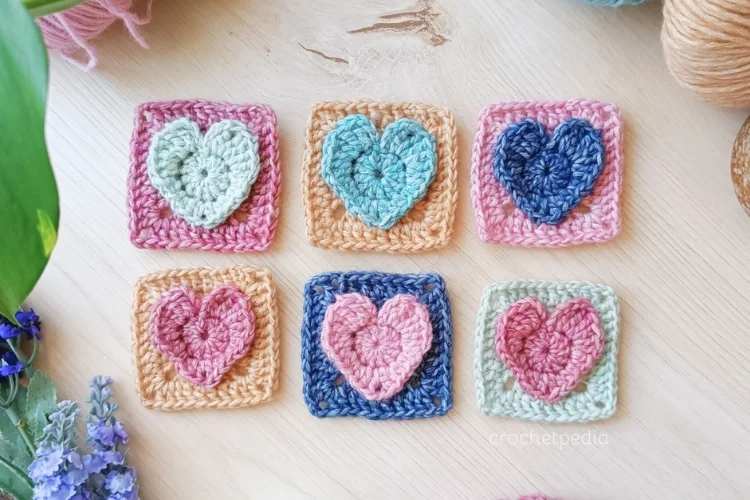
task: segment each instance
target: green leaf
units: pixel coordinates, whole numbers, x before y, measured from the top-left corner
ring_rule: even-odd
[[[44,270],[56,238],[59,224],[59,204],[57,188],[46,148],[44,127],[48,80],[48,63],[46,51],[37,26],[19,0],[1,0],[0,5],[0,119],[0,200],[0,314],[11,319],[31,291]]]
[[[18,500],[32,500],[33,496],[33,485],[24,470],[19,469],[0,455],[0,490],[4,491],[14,496]]]
[[[82,0],[22,0],[22,2],[30,12],[32,16],[37,17],[48,15],[70,8],[82,2]]]
[[[13,465],[25,471],[31,462],[31,460],[27,460],[28,454],[27,450],[24,448],[18,448],[7,441],[0,439],[0,455],[10,462]]]
[[[0,411],[0,436],[3,442],[14,449],[19,450],[17,459],[25,466],[29,465],[33,459],[21,434],[4,411]],[[1,451],[0,456],[7,457]]]
[[[27,391],[24,418],[30,429],[33,436],[36,442],[41,438],[44,428],[48,423],[48,418],[50,414],[57,410],[57,399],[55,386],[49,378],[41,371],[37,371],[31,379]]]

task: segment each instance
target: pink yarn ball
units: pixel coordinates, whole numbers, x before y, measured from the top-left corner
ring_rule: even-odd
[[[51,50],[59,50],[64,57],[85,70],[90,70],[98,64],[98,54],[91,41],[100,35],[118,19],[122,20],[132,37],[143,47],[147,47],[146,43],[137,31],[137,27],[150,22],[151,0],[146,0],[145,15],[141,17],[131,11],[133,6],[133,0],[86,0],[84,3],[62,12],[42,17],[36,21],[42,33],[46,46]],[[81,58],[81,51],[85,54]]]

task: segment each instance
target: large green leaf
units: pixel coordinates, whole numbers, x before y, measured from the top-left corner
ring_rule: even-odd
[[[45,143],[44,126],[48,79],[48,59],[41,35],[35,23],[19,0],[1,0],[0,5],[0,152],[0,268],[0,314],[11,318],[28,295],[41,275],[56,241],[59,218],[58,194]]]
[[[0,438],[0,457],[2,457],[9,461],[13,465],[22,470],[26,470],[31,461],[27,460],[28,452],[24,449],[20,449],[6,441]]]
[[[18,451],[18,456],[14,458],[26,465],[30,464],[33,458],[27,447],[22,435],[4,411],[0,411],[0,438],[9,446]]]
[[[0,456],[0,491],[4,491],[14,496],[18,500],[32,500],[33,496],[33,486],[24,471],[16,467]]]
[[[22,0],[22,2],[30,12],[32,16],[37,17],[47,15],[70,8],[82,2],[82,0]]]
[[[29,384],[26,397],[26,404],[24,414],[24,418],[32,432],[33,438],[37,441],[41,438],[43,429],[48,423],[48,418],[50,414],[57,410],[56,389],[50,379],[42,371],[36,371],[32,377]]]

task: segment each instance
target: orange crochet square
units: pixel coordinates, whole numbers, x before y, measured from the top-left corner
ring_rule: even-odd
[[[397,253],[413,253],[446,246],[450,238],[455,214],[457,194],[457,144],[455,123],[451,113],[441,108],[419,103],[392,104],[367,101],[333,102],[320,103],[314,106],[307,126],[302,178],[302,191],[308,240],[315,246],[348,251],[381,251]],[[426,194],[410,211],[388,230],[369,227],[356,216],[346,211],[342,200],[337,197],[321,176],[322,147],[328,133],[335,128],[337,121],[353,113],[367,116],[381,133],[385,127],[399,119],[406,118],[417,121],[437,140],[437,173]]]
[[[269,271],[250,266],[239,266],[228,268],[198,268],[182,270],[171,270],[150,274],[141,278],[136,285],[133,312],[133,347],[137,391],[144,406],[148,408],[170,411],[198,408],[211,408],[218,409],[243,407],[269,401],[278,384],[279,358],[279,342],[278,319],[276,308],[276,290]],[[149,328],[152,308],[164,293],[177,287],[188,286],[198,294],[204,295],[223,285],[233,286],[248,297],[255,317],[255,333],[249,353],[234,363],[216,387],[210,388],[197,386],[178,375],[172,362],[162,355],[152,343]]]

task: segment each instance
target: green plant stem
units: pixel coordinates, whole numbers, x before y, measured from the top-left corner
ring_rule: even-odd
[[[8,345],[18,359],[24,366],[24,370],[26,374],[29,379],[34,375],[35,371],[31,364],[31,360],[36,356],[37,350],[37,342],[35,338],[34,351],[31,359],[27,358],[27,357],[21,348],[20,345],[16,345],[16,341],[20,341],[20,336],[16,339],[9,339],[6,341]]]
[[[17,428],[23,439],[32,456],[36,456],[36,448],[27,431],[25,422],[19,417],[15,408],[12,403],[5,411],[12,423]]]
[[[26,366],[27,372],[30,368],[31,369],[31,373],[29,375],[30,378],[33,374],[33,370],[31,366],[38,353],[39,340],[35,337],[34,336],[33,342],[33,346],[32,353],[28,360],[28,366]]]
[[[39,17],[51,14],[65,10],[80,4],[84,0],[21,0],[23,4],[29,11],[33,17]]]

